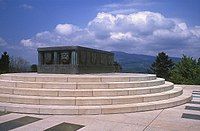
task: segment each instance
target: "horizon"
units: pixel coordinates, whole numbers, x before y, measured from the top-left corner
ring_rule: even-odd
[[[32,0],[28,1],[23,0],[15,1],[0,0],[0,52],[7,51],[12,56],[20,56],[32,63],[37,63],[37,47],[56,46],[81,46],[103,50],[110,51],[118,51],[132,54],[136,54],[152,56],[156,56],[159,52],[163,52],[167,53],[169,57],[174,57],[181,58],[183,54],[195,58],[200,58],[200,8],[197,6],[200,5],[200,0],[195,0],[191,1],[185,0],[165,0],[161,1],[157,0],[127,0],[123,1],[119,0],[115,1],[110,0],[108,1],[100,1],[92,0],[88,1],[74,0],[61,0],[55,1],[51,0],[45,1],[46,0],[36,1]]]

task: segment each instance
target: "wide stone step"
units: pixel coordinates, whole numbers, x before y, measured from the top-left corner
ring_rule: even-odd
[[[18,88],[20,87],[16,88],[10,87],[0,86],[0,94],[12,94],[19,95],[38,96],[47,96],[54,97],[58,96],[63,97],[92,97],[107,96],[120,96],[133,95],[148,94],[157,93],[170,90],[174,88],[173,87],[174,84],[170,82],[165,82],[165,84],[157,86],[153,86],[146,88],[147,87],[131,88],[107,89],[52,89],[46,88],[48,89],[42,88]]]
[[[109,75],[109,73],[103,74],[83,74],[78,75],[62,74],[46,74],[28,73],[13,73],[9,74],[4,74],[0,75],[0,79],[3,80],[19,81],[30,82],[69,82],[122,82],[139,81],[143,81],[152,80],[156,79],[156,75],[150,74],[142,74],[120,73],[113,73]]]
[[[130,88],[145,87],[156,86],[161,85],[165,83],[165,80],[161,78],[158,78],[154,80],[142,81],[122,82],[77,82],[68,82],[64,83],[60,82],[26,82],[18,81],[4,80],[0,80],[0,86],[11,87],[28,88],[49,88],[70,89],[100,89],[117,88]]]
[[[185,93],[182,94],[182,95],[172,98],[164,100],[155,101],[151,102],[135,103],[128,104],[112,105],[92,106],[65,106],[45,105],[37,105],[17,104],[0,102],[0,110],[3,111],[17,112],[24,113],[44,114],[71,114],[75,115],[82,114],[80,115],[87,114],[102,114],[121,113],[125,113],[151,110],[162,109],[177,106],[185,103],[191,100],[192,99],[191,94]]]
[[[0,97],[0,102],[16,103],[25,104],[45,105],[76,105],[80,106],[91,105],[113,105],[120,104],[139,103],[151,101],[155,101],[167,99],[175,97],[181,95],[183,90],[179,87],[176,87],[171,90],[159,93],[150,94],[140,95],[134,95],[122,96],[102,97],[54,97],[34,96],[27,96],[8,94],[1,94]]]

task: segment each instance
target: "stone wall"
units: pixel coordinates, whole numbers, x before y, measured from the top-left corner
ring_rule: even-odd
[[[68,73],[72,74],[85,73],[98,73],[113,72],[114,70],[114,65],[113,67],[114,59],[114,54],[110,52],[104,51],[88,48],[76,46],[67,46],[63,47],[54,47],[38,48],[38,73]]]

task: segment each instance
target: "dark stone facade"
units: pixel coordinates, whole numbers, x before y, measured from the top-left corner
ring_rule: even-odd
[[[69,74],[73,74],[92,73],[105,73],[114,72],[114,54],[110,52],[99,50],[84,47],[76,46],[64,46],[62,47],[50,47],[38,48],[38,73],[50,73]]]

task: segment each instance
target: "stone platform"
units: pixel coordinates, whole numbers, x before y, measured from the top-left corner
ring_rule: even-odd
[[[96,74],[82,74],[78,75],[72,74],[47,74],[25,73],[15,73],[11,74],[4,74],[0,75],[0,110],[7,111],[24,113],[47,114],[71,114],[75,115],[90,114],[102,114],[123,113],[143,111],[160,109],[177,106],[185,103],[191,100],[191,93],[184,92],[181,87],[174,87],[174,83],[168,82],[161,78],[157,78],[155,75],[149,74],[114,73]]]

